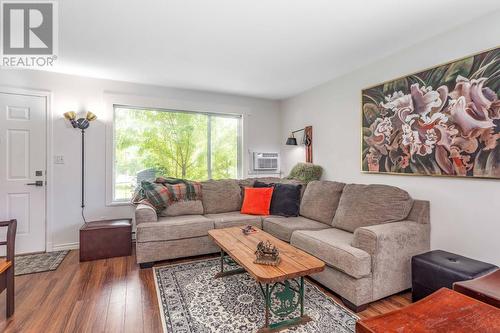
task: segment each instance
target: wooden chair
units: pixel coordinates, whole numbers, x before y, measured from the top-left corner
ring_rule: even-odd
[[[5,259],[0,259],[0,293],[6,289],[6,294],[7,299],[6,304],[6,309],[7,317],[13,316],[14,310],[14,275],[15,241],[17,222],[15,219],[8,221],[0,221],[0,227],[7,227],[7,234],[6,241],[0,241],[0,246],[4,245],[7,247]]]

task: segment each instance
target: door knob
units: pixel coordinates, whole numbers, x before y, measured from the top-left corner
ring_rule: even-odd
[[[37,181],[36,181],[33,183],[28,183],[25,185],[36,186],[43,186],[43,181],[39,180]]]

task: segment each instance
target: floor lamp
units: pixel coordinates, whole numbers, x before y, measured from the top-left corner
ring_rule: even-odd
[[[82,156],[81,163],[82,163],[81,168],[81,201],[82,217],[85,223],[84,209],[85,205],[85,185],[84,187],[85,173],[85,130],[90,126],[90,122],[97,119],[96,115],[91,112],[87,112],[85,118],[80,118],[76,119],[76,113],[72,111],[64,113],[64,117],[69,120],[73,128],[80,129],[82,137],[81,146],[81,152]]]

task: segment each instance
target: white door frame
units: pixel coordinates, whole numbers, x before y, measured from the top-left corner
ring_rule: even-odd
[[[51,105],[53,97],[52,92],[47,90],[41,90],[3,86],[0,85],[0,93],[34,96],[37,97],[42,97],[46,98],[46,163],[45,167],[46,171],[45,202],[46,207],[45,226],[45,251],[50,253],[53,249],[52,236],[53,206],[52,207],[53,200],[53,164],[51,159],[52,155],[53,141],[53,114]]]

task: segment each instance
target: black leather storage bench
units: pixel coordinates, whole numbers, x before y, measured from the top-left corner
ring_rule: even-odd
[[[451,289],[454,282],[469,280],[476,278],[493,271],[498,268],[497,266],[440,250],[435,250],[412,257],[412,301],[417,301],[444,287]]]

